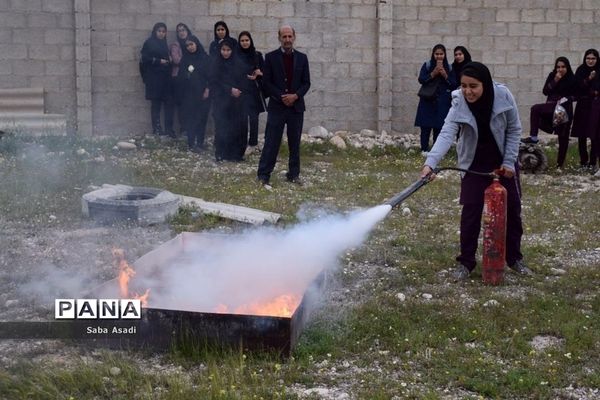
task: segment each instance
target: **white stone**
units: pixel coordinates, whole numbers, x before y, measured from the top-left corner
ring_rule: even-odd
[[[334,132],[334,136],[339,136],[343,138],[345,138],[349,136],[350,134],[350,132],[346,130],[341,130]]]
[[[77,151],[76,149],[76,154],[80,156],[87,154],[87,151],[85,149],[81,148],[80,147]]]
[[[117,143],[117,148],[121,150],[133,150],[137,149],[137,146],[133,143],[122,141],[121,141]]]
[[[405,216],[410,216],[412,213],[410,209],[411,208],[405,207],[402,210],[402,215]]]
[[[500,303],[496,300],[494,299],[492,299],[487,301],[482,305],[485,307],[495,307],[500,305]]]
[[[321,126],[316,126],[309,129],[308,136],[311,137],[316,138],[327,139],[332,136],[327,129]]]
[[[566,270],[558,268],[551,268],[550,271],[552,274],[557,276],[566,274]]]
[[[427,293],[423,293],[422,295],[422,299],[423,298],[427,300],[429,300],[433,298],[432,294]]]
[[[398,293],[397,292],[396,297],[400,302],[404,302],[406,299],[406,295],[402,293]]]
[[[111,367],[109,371],[111,375],[116,376],[120,375],[121,371],[121,369],[117,367]]]
[[[8,308],[13,307],[11,306],[16,306],[18,304],[18,300],[7,300],[5,303],[5,307]]]
[[[347,146],[345,142],[344,139],[339,136],[333,136],[329,141],[331,142],[330,143],[340,149],[344,150],[348,147]]]
[[[373,138],[377,137],[377,132],[373,130],[367,129],[363,129],[360,131],[360,135],[364,137],[369,137]]]

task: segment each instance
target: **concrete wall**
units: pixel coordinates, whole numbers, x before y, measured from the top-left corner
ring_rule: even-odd
[[[45,87],[45,112],[69,115],[69,125],[72,129],[76,124],[75,90],[74,29],[73,0],[0,0],[0,88],[18,88]]]
[[[310,61],[313,86],[308,95],[305,127],[321,124],[330,130],[386,129],[399,133],[413,132],[418,88],[416,77],[421,64],[429,57],[432,46],[440,41],[450,49],[464,44],[475,58],[489,65],[496,80],[507,83],[519,102],[523,123],[528,126],[528,106],[542,100],[541,86],[556,57],[562,54],[570,58],[574,68],[581,63],[583,52],[590,47],[600,47],[600,0],[387,0],[313,0],[309,1],[271,0],[244,1],[226,0],[201,1],[193,0],[0,0],[0,88],[45,86],[47,112],[68,114],[71,128],[78,125],[81,134],[125,136],[149,131],[149,103],[145,101],[137,64],[141,46],[156,21],[165,21],[170,29],[169,40],[174,40],[174,27],[180,21],[188,24],[207,48],[211,38],[214,21],[225,19],[234,35],[243,30],[251,30],[257,48],[264,52],[278,47],[277,27],[284,22],[292,24],[297,32],[297,48],[307,53]]]

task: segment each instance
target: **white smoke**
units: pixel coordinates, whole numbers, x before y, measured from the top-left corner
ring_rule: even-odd
[[[225,305],[230,309],[253,302],[267,301],[281,295],[293,294],[301,297],[315,278],[323,271],[338,266],[338,256],[348,249],[360,246],[377,223],[391,211],[390,205],[382,205],[370,209],[354,212],[348,215],[331,215],[300,224],[290,229],[266,228],[251,230],[241,234],[229,236],[208,246],[186,242],[186,254],[171,265],[165,265],[157,280],[145,279],[142,270],[136,278],[136,286],[142,282],[152,288],[150,299],[150,307],[183,309],[193,311],[213,312],[218,305]]]

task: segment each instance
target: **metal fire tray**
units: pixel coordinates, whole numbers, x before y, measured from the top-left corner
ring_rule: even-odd
[[[142,318],[133,322],[117,321],[119,326],[136,325],[136,334],[99,337],[92,339],[101,345],[105,344],[111,347],[148,348],[160,350],[167,350],[181,343],[185,345],[192,341],[194,346],[206,346],[210,348],[235,348],[252,351],[273,351],[287,357],[296,344],[308,317],[311,306],[317,300],[325,283],[325,273],[321,272],[305,290],[300,303],[290,317],[266,316],[221,313],[193,310],[180,310],[164,307],[152,301],[152,291],[150,295],[150,307],[142,309]],[[184,232],[141,257],[132,264],[137,276],[160,276],[174,260],[181,257],[189,247],[212,246],[227,240],[230,235],[218,234]],[[99,298],[118,298],[118,283],[116,278],[92,290],[86,297]],[[111,324],[101,319],[101,325]]]

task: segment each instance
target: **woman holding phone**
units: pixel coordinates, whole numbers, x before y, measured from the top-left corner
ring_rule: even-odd
[[[451,73],[451,69],[446,56],[446,48],[443,44],[438,44],[432,49],[431,58],[426,62],[421,67],[418,79],[419,83],[423,85],[433,80],[437,80],[436,96],[432,99],[421,98],[418,105],[415,122],[415,126],[420,127],[421,150],[425,153],[429,150],[429,144],[431,132],[433,129],[433,138],[434,144],[443,125],[444,120],[450,108],[451,92],[457,85],[455,76]]]

